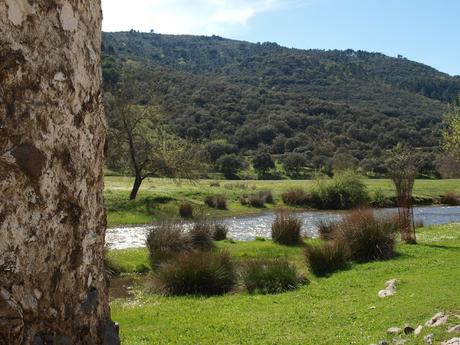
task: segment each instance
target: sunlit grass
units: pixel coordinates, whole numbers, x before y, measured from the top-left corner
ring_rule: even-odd
[[[394,260],[361,264],[355,264],[349,269],[335,273],[328,278],[316,278],[309,274],[310,284],[298,290],[277,295],[252,295],[242,292],[211,298],[189,297],[163,297],[148,293],[142,288],[136,288],[136,297],[129,300],[117,300],[112,303],[112,316],[120,325],[123,344],[338,344],[364,344],[377,343],[382,339],[393,340],[386,333],[387,328],[395,326],[401,327],[408,323],[415,327],[423,323],[438,311],[460,312],[460,290],[457,285],[460,274],[460,224],[423,228],[418,233],[419,245],[398,244],[397,249],[399,254]],[[286,257],[298,266],[305,267],[301,253],[301,247],[286,247],[275,244],[270,241],[232,242],[227,241],[218,245],[228,250],[238,261],[247,258],[259,258]],[[118,263],[136,265],[147,262],[147,252],[142,249],[115,251],[110,254]],[[435,344],[451,338],[446,332],[446,326],[432,329],[424,329],[421,337],[408,336],[409,344],[423,344],[423,334],[434,333]],[[383,286],[384,282],[394,277],[400,281],[396,296],[384,299],[377,298],[377,293]]]

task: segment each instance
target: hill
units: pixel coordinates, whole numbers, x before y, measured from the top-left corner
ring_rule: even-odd
[[[251,43],[226,39],[219,37],[164,35],[132,32],[103,33],[103,71],[106,91],[110,91],[120,78],[123,66],[134,61],[143,71],[137,75],[146,91],[144,102],[155,101],[161,105],[175,131],[181,136],[204,142],[214,161],[227,152],[252,156],[258,151],[268,151],[281,157],[291,152],[302,154],[312,169],[321,169],[328,173],[337,157],[345,157],[361,167],[365,172],[383,173],[385,169],[381,157],[384,151],[401,142],[413,147],[424,161],[423,170],[428,174],[433,173],[439,139],[439,125],[447,103],[456,99],[460,91],[460,77],[452,77],[425,65],[402,58],[392,58],[379,53],[349,50],[343,51],[304,50],[285,48],[273,43]]]

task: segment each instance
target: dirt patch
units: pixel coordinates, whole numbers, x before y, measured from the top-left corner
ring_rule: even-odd
[[[125,299],[133,297],[133,288],[135,281],[133,277],[115,277],[110,280],[110,300],[119,299]]]

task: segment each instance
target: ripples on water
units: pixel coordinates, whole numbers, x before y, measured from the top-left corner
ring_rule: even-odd
[[[274,214],[270,212],[254,216],[236,217],[224,219],[220,222],[229,226],[229,237],[238,240],[246,241],[252,240],[256,237],[263,237],[270,238],[271,226],[274,218]],[[144,246],[147,233],[147,226],[140,227],[132,227],[112,228],[107,230],[106,241],[110,248],[119,249]],[[418,207],[414,208],[415,221],[422,221],[424,225],[446,224],[452,222],[460,222],[460,206],[453,207]],[[296,213],[302,220],[302,230],[304,234],[310,237],[317,237],[317,224],[321,221],[336,221],[341,219],[345,211],[309,211]],[[397,211],[396,209],[380,209],[376,210],[376,215],[385,215],[393,213]]]

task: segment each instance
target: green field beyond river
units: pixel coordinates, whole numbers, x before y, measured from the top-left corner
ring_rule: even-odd
[[[105,181],[105,201],[108,212],[108,226],[146,224],[158,219],[179,217],[178,210],[181,203],[188,202],[193,205],[196,215],[201,214],[216,218],[255,214],[286,206],[281,199],[281,193],[295,189],[311,190],[318,181],[312,180],[242,180],[238,181],[218,180],[199,180],[195,182],[153,178],[147,179],[143,182],[137,199],[133,201],[127,200],[134,180],[130,177],[106,176]],[[460,193],[460,179],[436,180],[415,180],[414,197],[419,204],[434,204],[439,203],[439,197],[449,192]],[[271,191],[275,202],[258,208],[242,205],[239,200],[242,195],[260,192],[261,191]],[[380,192],[387,197],[395,196],[394,187],[389,179],[363,179],[371,198],[375,193]],[[207,196],[224,195],[227,200],[227,210],[220,210],[208,207],[203,202]]]

